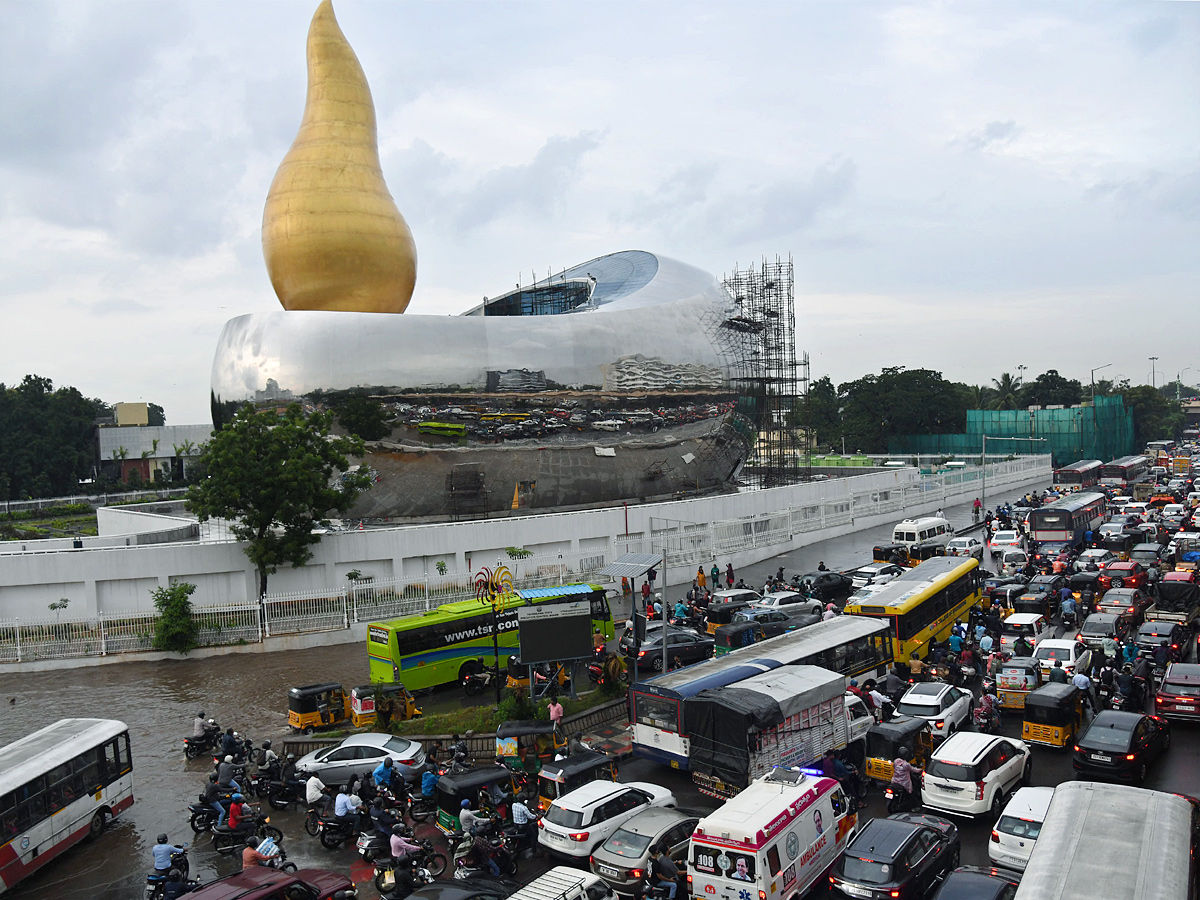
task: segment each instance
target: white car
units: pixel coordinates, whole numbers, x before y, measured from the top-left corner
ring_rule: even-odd
[[[1049,638],[1040,642],[1034,652],[1034,657],[1038,662],[1043,671],[1047,673],[1054,667],[1055,662],[1061,662],[1068,676],[1073,676],[1076,666],[1081,665],[1085,670],[1090,664],[1090,651],[1085,649],[1081,651],[1078,643],[1072,639],[1059,639]]]
[[[1073,565],[1075,571],[1081,572],[1086,571],[1089,564],[1094,564],[1100,569],[1116,559],[1116,555],[1109,550],[1102,548],[1090,548],[1082,553],[1075,561]]]
[[[1026,565],[1028,561],[1028,554],[1023,550],[1012,548],[1002,551],[999,568],[1001,574],[1006,576],[1015,574],[1023,569]]]
[[[994,864],[1024,872],[1055,790],[1050,787],[1022,787],[1016,791],[993,828],[989,849],[989,857]]]
[[[1048,624],[1042,615],[1035,613],[1016,613],[1004,619],[1001,626],[1000,643],[1002,650],[1012,653],[1014,645],[1019,636],[1024,636],[1031,646],[1035,648],[1040,642],[1043,632],[1048,628]]]
[[[364,733],[349,736],[337,745],[320,748],[296,760],[297,770],[317,775],[323,783],[332,786],[346,784],[352,775],[367,776],[387,757],[391,757],[397,770],[408,782],[417,780],[425,765],[425,755],[422,745],[418,742],[384,733]]]
[[[893,563],[873,563],[859,568],[851,573],[853,587],[857,589],[873,585],[880,585],[886,583],[902,574],[904,570],[899,566]]]
[[[983,556],[984,546],[980,540],[973,536],[961,536],[951,539],[946,546],[946,555],[954,556],[972,557],[981,561]]]
[[[997,555],[1008,549],[1024,550],[1026,546],[1025,536],[1016,530],[1003,530],[994,532],[988,543],[988,550],[993,555]]]
[[[1022,741],[1001,736],[975,732],[960,732],[945,740],[931,755],[922,776],[922,805],[928,810],[968,816],[990,816],[997,821],[1001,815],[1007,799],[1018,788],[1028,783],[1032,774],[1032,757],[1029,747]]]
[[[825,607],[819,600],[815,600],[795,591],[778,591],[765,594],[761,599],[753,602],[754,606],[779,609],[791,616],[804,614],[821,615]]]
[[[931,723],[932,733],[935,738],[944,738],[963,728],[969,723],[973,706],[973,699],[970,693],[941,682],[922,682],[913,685],[901,698],[895,712],[905,715],[923,718]]]
[[[576,862],[586,862],[596,848],[615,832],[621,824],[643,810],[653,807],[675,808],[676,801],[671,790],[646,782],[617,783],[605,781],[593,781],[556,799],[539,822],[539,843],[554,856]]]

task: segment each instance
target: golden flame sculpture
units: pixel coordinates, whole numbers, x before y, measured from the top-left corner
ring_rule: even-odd
[[[335,19],[331,0],[322,0],[312,19],[307,40],[308,93],[299,132],[275,174],[264,209],[262,239],[268,273],[281,304],[288,310],[331,310],[402,313],[410,302],[416,278],[416,250],[413,237],[384,182],[378,152],[376,119],[372,98],[362,67]]]

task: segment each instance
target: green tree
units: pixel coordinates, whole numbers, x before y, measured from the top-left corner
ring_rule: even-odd
[[[342,428],[365,441],[375,441],[390,436],[392,430],[387,413],[380,401],[362,394],[355,394],[346,398],[335,407],[338,421]]]
[[[1179,439],[1185,422],[1185,416],[1180,405],[1174,399],[1164,396],[1162,392],[1149,385],[1141,385],[1124,391],[1124,404],[1132,410],[1134,422],[1134,435],[1135,449],[1143,448],[1147,442],[1156,440]]]
[[[793,426],[808,427],[816,448],[839,445],[842,431],[839,399],[837,390],[828,376],[823,376],[811,383],[806,401],[807,405],[798,407],[793,416]]]
[[[153,426],[161,426],[165,425],[165,411],[160,405],[153,403],[148,403],[148,425]]]
[[[967,409],[988,409],[993,401],[994,393],[992,388],[982,385],[972,385],[960,383],[955,385],[961,394],[966,405]]]
[[[889,438],[897,435],[955,433],[965,430],[967,404],[962,392],[942,377],[941,373],[924,369],[906,370],[899,368],[885,368],[879,376],[869,375],[856,381],[841,385],[839,389],[842,411],[842,422],[848,450],[878,453],[887,453]]]
[[[1021,404],[1019,394],[1021,386],[1019,379],[1014,379],[1011,373],[1006,372],[1001,374],[1000,378],[992,381],[994,388],[992,392],[991,403],[988,408],[998,410],[1010,410],[1017,409]]]
[[[345,512],[370,484],[369,474],[361,470],[350,474],[347,456],[363,454],[363,441],[356,437],[331,437],[332,413],[318,411],[306,416],[298,404],[291,404],[280,417],[273,412],[257,412],[247,403],[233,417],[232,421],[203,446],[199,459],[207,477],[190,487],[187,497],[191,510],[203,521],[212,518],[229,519],[233,533],[246,544],[244,551],[258,572],[260,597],[266,592],[267,578],[285,563],[299,568],[313,556],[310,547],[321,540],[312,528],[327,523],[326,516],[329,511]]]
[[[1063,377],[1055,369],[1051,369],[1021,387],[1021,399],[1025,405],[1049,406],[1053,405],[1070,406],[1080,403],[1084,395],[1082,386],[1079,381]]]
[[[153,645],[156,650],[186,653],[197,646],[197,625],[192,616],[192,606],[190,597],[197,587],[193,584],[185,582],[177,582],[166,588],[157,588],[151,592],[154,604],[160,615],[155,625]]]

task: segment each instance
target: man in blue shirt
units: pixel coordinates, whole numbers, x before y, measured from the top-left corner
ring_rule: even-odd
[[[393,759],[389,756],[384,759],[375,769],[373,773],[373,779],[377,787],[393,790],[394,778]]]
[[[993,646],[993,640],[992,636],[985,632],[982,638],[979,642],[979,648],[981,653],[991,653]]]
[[[952,633],[948,640],[949,648],[956,654],[961,653],[964,641],[957,631],[952,631]]]
[[[155,873],[166,876],[172,868],[171,861],[172,854],[186,849],[186,844],[177,847],[170,844],[167,834],[162,833],[157,836],[157,842],[152,849],[152,854],[154,859]]]

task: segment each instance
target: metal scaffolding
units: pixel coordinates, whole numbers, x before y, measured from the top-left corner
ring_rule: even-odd
[[[721,323],[732,358],[731,380],[739,396],[738,408],[757,435],[747,466],[743,470],[744,479],[762,488],[801,482],[811,463],[809,441],[798,434],[796,417],[808,384],[807,357],[803,371],[798,367],[795,348],[794,285],[793,263],[790,255],[786,261],[780,259],[743,269],[737,267],[722,282],[734,300],[736,312]]]

